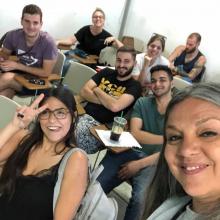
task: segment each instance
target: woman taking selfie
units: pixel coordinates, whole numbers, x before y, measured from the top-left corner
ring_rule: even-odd
[[[151,184],[147,197],[146,215],[144,219],[153,220],[173,220],[210,219],[208,220],[220,219],[220,126],[220,84],[209,83],[205,83],[192,86],[181,92],[174,97],[169,104],[167,110],[165,120],[164,146],[160,156],[155,176]]]
[[[74,152],[69,159],[65,170],[60,192],[53,215],[53,194],[54,188],[57,178],[57,172],[61,161],[66,152],[70,149],[74,147],[73,133],[75,116],[73,115],[76,108],[72,93],[64,87],[60,87],[51,90],[48,96],[40,95],[33,103],[30,107],[23,107],[18,109],[12,121],[0,133],[1,142],[0,149],[0,161],[2,168],[0,179],[0,219],[9,220],[13,219],[20,220],[53,220],[68,220],[73,219],[79,206],[86,189],[88,168],[87,159],[86,155],[81,151]],[[36,115],[37,119],[35,125],[32,131],[28,132],[24,130]],[[38,103],[40,107],[37,109]]]

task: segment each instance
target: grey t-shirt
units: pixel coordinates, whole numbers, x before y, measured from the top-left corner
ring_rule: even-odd
[[[160,207],[155,210],[147,220],[168,220],[172,218],[180,209],[190,201],[190,198],[186,196],[187,197],[174,197],[166,200]],[[196,213],[190,209],[189,205],[188,204],[185,211],[183,211],[177,219],[178,220],[198,220],[199,218],[199,214]]]
[[[3,47],[15,53],[15,55],[19,57],[19,62],[27,66],[38,67],[42,67],[43,63],[43,60],[54,60],[57,58],[57,54],[58,54],[57,48],[53,39],[47,32],[43,32],[41,31],[38,38],[35,43],[32,47],[28,47],[25,40],[25,35],[23,29],[16,29],[18,30],[13,30],[8,32],[5,39],[3,43]]]

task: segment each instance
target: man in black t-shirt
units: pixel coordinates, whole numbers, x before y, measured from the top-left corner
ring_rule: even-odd
[[[140,83],[132,78],[131,73],[135,63],[135,58],[136,54],[134,49],[124,47],[118,49],[116,57],[116,64],[115,69],[117,70],[112,70],[107,68],[103,70],[99,73],[93,76],[83,87],[80,92],[80,95],[89,103],[85,106],[86,114],[80,117],[76,127],[76,134],[77,146],[83,149],[88,153],[93,153],[97,151],[100,144],[90,133],[89,128],[93,126],[97,125],[101,123],[107,123],[112,122],[114,117],[121,115],[122,111],[124,115],[132,106],[137,99],[141,94],[141,87]]]

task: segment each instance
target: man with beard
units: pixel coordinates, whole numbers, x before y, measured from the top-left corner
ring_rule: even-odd
[[[117,154],[108,151],[101,163],[104,165],[104,169],[98,179],[104,191],[108,193],[114,188],[126,180],[130,180],[132,187],[132,195],[128,204],[124,219],[127,220],[140,220],[143,214],[145,205],[145,197],[148,185],[151,181],[163,142],[163,133],[164,115],[168,104],[171,99],[172,78],[173,79],[172,73],[168,66],[162,65],[156,65],[150,70],[151,76],[151,89],[154,96],[142,97],[137,100],[135,104],[131,115],[130,126],[131,132],[139,143],[142,145],[142,149],[133,149]]]
[[[185,46],[183,45],[177,47],[171,54],[168,58],[171,64],[171,68],[173,72],[174,75],[176,75],[181,78],[190,82],[199,82],[205,70],[205,66],[206,60],[205,56],[200,52],[198,48],[200,44],[201,40],[201,35],[198,33],[192,33],[188,36],[187,41]]]
[[[101,123],[112,123],[115,116],[120,116],[123,111],[124,116],[132,106],[136,100],[141,94],[141,88],[140,83],[132,78],[131,73],[135,63],[136,52],[133,48],[121,47],[117,50],[116,59],[115,70],[110,69],[106,68],[101,71],[93,76],[83,87],[80,92],[80,96],[84,98],[88,102],[85,107],[86,114],[79,117],[76,128],[76,136],[77,146],[83,149],[88,153],[93,153],[97,152],[99,147],[101,144],[90,132],[90,128]]]
[[[27,5],[23,8],[21,20],[22,29],[18,29],[7,32],[6,36],[3,42],[3,46],[2,51],[5,56],[1,58],[0,65],[0,69],[4,72],[0,74],[0,95],[4,95],[10,98],[17,92],[23,92],[23,94],[34,94],[35,91],[28,90],[23,88],[14,78],[16,74],[23,73],[28,73],[34,76],[47,77],[52,71],[57,58],[57,48],[54,41],[50,35],[46,32],[41,31],[42,23],[42,12],[40,8],[36,5],[31,4]],[[18,57],[18,62],[6,59],[12,54],[14,54]]]

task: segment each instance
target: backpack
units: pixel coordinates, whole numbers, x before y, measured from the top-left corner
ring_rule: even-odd
[[[97,179],[97,178],[102,171],[104,169],[102,165],[94,169],[92,173],[89,166],[89,183],[85,194],[81,202],[81,204],[78,210],[74,219],[75,220],[115,220],[117,219],[118,207],[116,200],[113,198],[108,198]],[[78,148],[73,148],[65,154],[60,164],[58,172],[58,179],[54,189],[53,208],[54,211],[56,203],[58,197],[63,176],[65,168],[67,162],[69,157],[75,152],[81,150],[84,154],[85,152]]]

